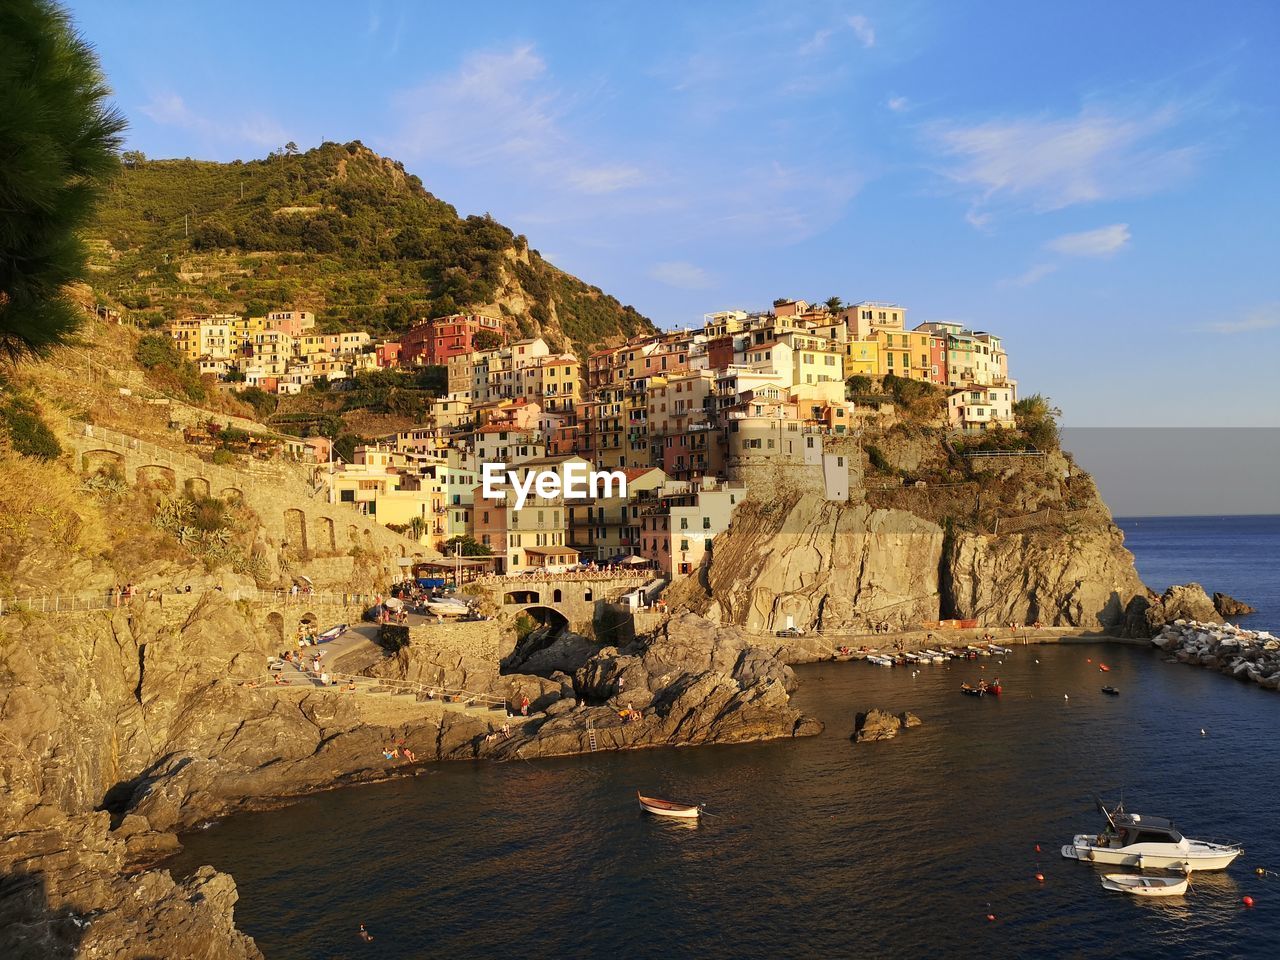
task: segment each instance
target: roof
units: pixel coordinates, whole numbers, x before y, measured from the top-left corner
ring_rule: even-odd
[[[528,547],[523,549],[525,553],[543,556],[578,556],[578,551],[569,547]]]

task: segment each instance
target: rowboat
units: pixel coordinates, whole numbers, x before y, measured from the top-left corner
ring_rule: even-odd
[[[1114,696],[1119,695],[1120,691],[1113,686],[1105,686],[1101,688],[1103,693]]]
[[[962,683],[961,688],[962,694],[980,697],[984,696],[986,692],[983,688],[971,686],[970,684]]]
[[[697,819],[703,810],[701,805],[684,804],[661,799],[644,796],[637,791],[638,802],[642,810],[648,813],[660,816],[685,819]]]
[[[430,614],[441,616],[463,616],[470,613],[470,607],[464,602],[450,598],[430,599],[426,604],[426,608]]]
[[[1123,874],[1105,874],[1101,881],[1103,887],[1108,890],[1127,893],[1135,896],[1146,897],[1180,896],[1186,893],[1188,882],[1187,876],[1177,877],[1157,877]]]

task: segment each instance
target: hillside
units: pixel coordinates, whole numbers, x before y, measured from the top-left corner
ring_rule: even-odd
[[[89,231],[97,291],[118,301],[144,323],[158,324],[182,312],[238,311],[256,315],[287,306],[315,311],[323,330],[361,328],[380,333],[403,331],[416,318],[477,309],[505,319],[514,333],[543,333],[554,346],[586,348],[653,327],[639,312],[547,263],[525,240],[488,216],[459,217],[454,207],[430,194],[403,166],[356,143],[326,143],[305,153],[275,154],[265,160],[225,163],[190,160],[147,160],[131,154],[100,208],[95,227]]]

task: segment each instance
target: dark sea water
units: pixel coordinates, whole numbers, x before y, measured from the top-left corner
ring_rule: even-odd
[[[1148,586],[1159,592],[1173,584],[1199,582],[1209,593],[1224,592],[1257,608],[1257,613],[1237,621],[1249,629],[1280,630],[1280,516],[1264,516],[1115,518],[1125,534],[1126,545],[1134,554],[1138,571]]]
[[[269,958],[570,957],[645,958],[843,957],[1274,958],[1280,938],[1280,879],[1255,875],[1258,866],[1280,870],[1280,820],[1274,809],[1280,781],[1280,696],[1196,668],[1167,664],[1145,647],[1089,645],[1020,648],[1006,659],[892,670],[856,663],[803,666],[796,704],[828,724],[822,736],[763,744],[605,754],[535,762],[438,764],[415,778],[322,794],[275,811],[240,816],[189,836],[176,874],[208,862],[235,875],[242,896],[235,916]],[[1061,858],[1059,848],[1075,834],[1101,827],[1090,794],[1124,798],[1131,811],[1171,815],[1190,836],[1239,838],[1248,851],[1226,874],[1198,874],[1186,899],[1146,902],[1102,890],[1094,866]],[[917,712],[925,724],[891,742],[854,745],[848,739],[855,711],[873,706]],[[704,802],[715,815],[692,827],[647,817],[636,808],[635,789]],[[959,683],[998,673],[1008,688],[1003,698],[960,697]],[[377,939],[365,945],[354,934],[363,920]],[[1120,687],[1120,698],[1101,694],[1104,682]]]

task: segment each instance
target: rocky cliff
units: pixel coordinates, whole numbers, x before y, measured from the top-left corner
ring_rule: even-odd
[[[1040,458],[991,458],[999,466],[978,471],[948,450],[944,438],[912,434],[900,446],[912,469],[892,468],[899,482],[889,485],[873,473],[851,488],[849,501],[829,502],[817,491],[798,490],[785,499],[762,500],[753,495],[736,512],[729,530],[717,538],[702,571],[673,587],[668,599],[677,608],[688,607],[715,620],[769,633],[788,626],[827,633],[860,633],[882,625],[904,627],[950,618],[975,619],[991,625],[1040,621],[1050,626],[1120,627],[1131,600],[1146,594],[1130,554],[1090,478],[1059,453]],[[883,449],[895,453],[892,436],[877,437]]]

